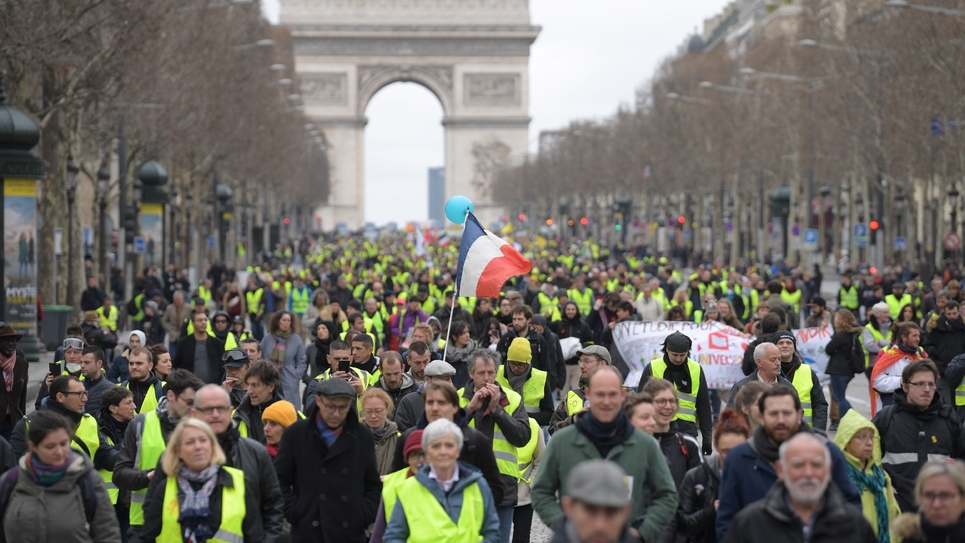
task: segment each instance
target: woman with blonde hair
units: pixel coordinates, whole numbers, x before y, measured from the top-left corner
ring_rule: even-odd
[[[230,541],[260,541],[267,538],[258,523],[258,506],[246,491],[244,475],[241,470],[225,466],[226,457],[210,427],[200,419],[188,418],[181,421],[171,435],[161,461],[161,469],[154,472],[145,502],[143,526],[140,537],[146,541],[186,542],[201,543],[209,540]],[[257,514],[246,515],[248,509]]]
[[[393,401],[389,394],[379,387],[371,387],[361,395],[360,400],[362,407],[362,421],[372,433],[375,446],[377,465],[380,475],[384,476],[393,472],[394,453],[401,434],[396,423],[391,420],[395,406]]]
[[[896,536],[902,538],[904,543],[944,543],[965,541],[965,464],[961,461],[934,460],[926,463],[920,470],[915,489],[915,496],[920,508],[919,513],[903,513],[895,522],[893,528]]]

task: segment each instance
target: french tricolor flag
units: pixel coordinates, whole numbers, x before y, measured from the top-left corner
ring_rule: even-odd
[[[514,276],[529,273],[533,264],[506,242],[482,227],[473,214],[469,213],[466,220],[461,242],[456,282],[459,296],[470,296],[495,298],[499,296],[502,287],[508,279]]]

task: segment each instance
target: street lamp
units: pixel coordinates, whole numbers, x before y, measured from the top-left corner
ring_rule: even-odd
[[[277,63],[269,66],[269,70],[278,72],[283,71],[287,68],[284,64]]]
[[[933,13],[954,17],[958,17],[965,16],[965,10],[938,7],[914,4],[908,2],[904,0],[889,0],[885,2],[885,6],[894,8],[905,9],[910,9],[924,12]]]
[[[884,52],[882,51],[862,49],[838,45],[824,44],[812,39],[801,39],[797,44],[801,47],[812,49],[821,49],[825,50],[850,53],[860,55],[876,57],[880,57],[884,56]]]
[[[109,188],[110,173],[108,165],[108,158],[106,155],[102,160],[101,165],[97,173],[97,180],[96,193],[98,200],[99,213],[98,246],[98,264],[100,273],[102,276],[101,285],[106,288],[109,284],[110,275],[108,271],[107,256],[107,196]]]
[[[235,46],[231,49],[238,51],[259,48],[272,47],[276,44],[273,40],[269,39],[261,39],[254,43]]]
[[[954,184],[950,188],[947,193],[951,207],[951,223],[949,231],[953,232],[957,231],[957,216],[958,198],[960,194]]]
[[[66,165],[65,186],[68,206],[67,211],[66,247],[68,268],[68,284],[73,273],[69,264],[73,262],[73,253],[77,250],[73,241],[74,230],[73,225],[75,214],[77,179],[80,170],[72,155],[69,153]],[[55,287],[54,292],[55,302],[59,295],[57,284],[59,281],[59,273],[55,270]],[[64,291],[68,293],[71,291],[69,285]],[[54,269],[59,269],[59,266]]]
[[[706,99],[687,96],[683,95],[673,92],[666,94],[666,97],[671,100],[704,105],[708,105],[712,102]]]

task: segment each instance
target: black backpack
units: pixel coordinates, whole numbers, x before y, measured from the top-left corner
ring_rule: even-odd
[[[864,372],[866,364],[866,356],[861,341],[861,333],[853,334],[851,355],[849,362],[849,369],[856,374]]]
[[[89,470],[86,475],[78,479],[76,483],[76,488],[83,503],[88,531],[93,521],[96,512],[97,500],[95,485],[92,476],[92,474]],[[6,473],[0,481],[0,522],[2,522],[11,497],[16,486],[20,468],[17,466]]]

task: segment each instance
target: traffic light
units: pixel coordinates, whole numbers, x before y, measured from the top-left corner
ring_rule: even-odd
[[[870,230],[874,231],[878,230],[880,226],[879,222],[876,220],[871,220],[869,224]]]
[[[571,227],[572,227],[575,225],[575,221],[573,219],[569,219],[567,222],[567,225]]]
[[[582,217],[580,221],[581,225],[586,226],[588,225],[589,221],[587,217]]]
[[[289,225],[290,223],[290,219],[289,217],[285,217],[283,220],[283,222],[285,225]]]
[[[678,217],[677,221],[680,226],[681,224],[681,228],[686,222],[686,217],[682,215]]]
[[[619,223],[618,223],[614,225],[615,230],[617,231],[621,231],[622,229],[622,225]]]
[[[880,228],[880,223],[876,220],[871,220],[869,223],[869,228],[871,232],[870,235],[870,242],[872,245],[876,244],[877,232]]]
[[[554,222],[551,218],[547,218],[545,222],[546,225],[548,226],[552,226]]]
[[[125,242],[128,244],[132,244],[136,235],[137,227],[137,209],[133,206],[126,206],[124,209],[123,222],[123,226],[125,230]]]
[[[525,222],[526,220],[526,215],[521,213],[522,214],[519,214],[518,218],[520,222]]]

